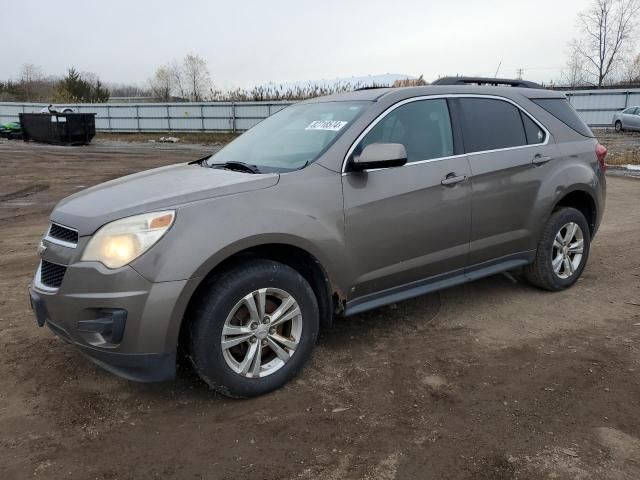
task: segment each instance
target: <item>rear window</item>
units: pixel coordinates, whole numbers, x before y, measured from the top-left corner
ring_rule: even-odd
[[[527,140],[519,109],[510,103],[501,100],[481,98],[461,98],[459,102],[462,110],[464,147],[467,153],[499,149],[527,145]]]
[[[583,120],[579,116],[571,104],[566,99],[558,98],[545,98],[543,99],[530,99],[535,103],[578,133],[584,136],[590,137],[594,137],[593,133]]]

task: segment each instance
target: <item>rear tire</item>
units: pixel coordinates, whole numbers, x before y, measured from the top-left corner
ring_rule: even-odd
[[[590,232],[587,221],[582,213],[574,208],[566,207],[555,211],[549,218],[543,230],[542,236],[538,244],[534,262],[525,268],[525,275],[528,281],[534,285],[545,290],[554,291],[565,289],[573,285],[579,278],[587,262],[590,249]]]
[[[224,395],[237,398],[257,396],[279,388],[290,380],[299,372],[309,359],[317,339],[319,327],[319,312],[316,296],[308,283],[298,272],[283,264],[268,260],[251,260],[223,272],[207,282],[192,311],[193,318],[188,330],[188,342],[191,361],[198,375],[211,387]]]
[[[615,131],[619,133],[623,131],[622,126],[621,120],[620,122],[619,120],[615,122]]]

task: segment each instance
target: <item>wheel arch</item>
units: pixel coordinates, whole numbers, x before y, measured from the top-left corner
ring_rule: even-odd
[[[302,275],[309,283],[315,293],[319,309],[321,326],[326,327],[331,326],[334,313],[341,310],[343,305],[343,298],[338,289],[331,281],[326,269],[317,257],[302,247],[288,243],[274,243],[262,243],[243,248],[235,251],[211,266],[205,274],[199,278],[197,285],[185,292],[188,297],[184,303],[186,307],[178,319],[180,323],[176,343],[178,347],[185,345],[184,338],[190,319],[190,313],[195,300],[208,288],[210,282],[216,275],[225,270],[255,259],[266,259],[276,261],[289,266]]]
[[[552,213],[562,207],[571,207],[580,211],[585,217],[589,226],[590,234],[592,238],[596,230],[597,220],[597,206],[594,197],[586,189],[577,188],[568,192],[564,192],[563,196],[558,199],[554,205],[551,212]]]

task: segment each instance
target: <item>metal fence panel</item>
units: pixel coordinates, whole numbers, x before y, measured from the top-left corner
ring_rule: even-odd
[[[148,132],[153,131],[162,131],[164,132],[169,130],[168,119],[166,118],[141,118],[139,122],[139,127],[140,131]]]
[[[640,104],[640,89],[605,89],[599,90],[596,89],[592,90],[588,90],[566,91],[564,92],[583,120],[589,125],[593,127],[610,126],[614,113],[631,106]]]
[[[624,95],[616,94],[604,94],[600,95],[572,95],[571,102],[576,109],[615,110],[619,110],[625,108],[625,102],[626,98]]]
[[[243,131],[252,127],[265,118],[294,103],[285,101],[277,102],[213,102],[191,103],[130,103],[57,105],[57,107],[69,106],[80,112],[87,113],[91,112],[96,113],[96,129],[100,131],[129,132],[220,131]],[[640,89],[614,89],[612,90],[585,90],[564,92],[577,110],[580,116],[591,126],[609,126],[614,113],[630,106],[640,105]],[[7,103],[0,103],[0,123],[17,121],[20,112],[39,112],[47,104],[35,103]]]
[[[635,92],[637,93],[631,93],[628,98],[628,106],[640,106],[640,92]]]
[[[233,121],[230,117],[228,118],[205,118],[203,124],[204,122],[204,130],[211,131],[233,131]]]
[[[167,118],[168,114],[167,110],[164,106],[160,105],[152,105],[148,106],[142,105],[138,107],[138,115],[142,118]]]

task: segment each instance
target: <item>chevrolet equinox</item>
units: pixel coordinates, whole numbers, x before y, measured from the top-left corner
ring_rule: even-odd
[[[41,259],[29,291],[37,322],[73,345],[99,365],[127,379],[158,382],[175,377],[177,352],[184,352],[201,378],[215,390],[232,397],[249,397],[272,391],[289,381],[310,358],[321,325],[330,325],[335,315],[351,315],[519,267],[532,285],[554,292],[574,285],[584,268],[605,207],[605,150],[562,94],[519,80],[494,86],[472,79],[446,79],[424,87],[367,89],[295,103],[264,120],[213,155],[193,162],[162,167],[106,182],[63,199],[51,213],[49,227],[39,247]]]

